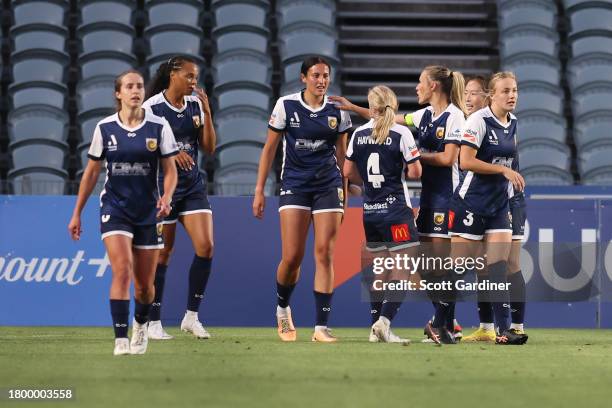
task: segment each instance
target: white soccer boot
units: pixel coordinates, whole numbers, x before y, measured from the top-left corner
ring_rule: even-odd
[[[182,331],[192,333],[196,337],[200,339],[209,339],[211,336],[209,332],[205,329],[200,321],[199,321],[197,312],[190,311],[186,311],[185,315],[181,323],[180,327]]]

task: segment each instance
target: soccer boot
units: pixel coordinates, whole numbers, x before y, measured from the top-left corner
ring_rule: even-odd
[[[462,342],[496,342],[496,334],[494,329],[488,330],[480,327],[473,333],[469,335],[462,338]]]
[[[291,310],[288,306],[286,309],[287,311],[285,315],[281,315],[277,314],[277,331],[279,336],[282,341],[288,342],[292,342],[296,341],[297,337],[297,333],[292,320]]]
[[[496,344],[507,345],[522,345],[526,343],[528,338],[527,334],[521,334],[519,330],[513,329],[508,329],[503,331],[500,335],[496,337]]]
[[[130,348],[129,339],[127,338],[116,338],[115,341],[115,345],[113,353],[113,355],[117,356],[122,355],[129,355],[130,353]]]
[[[426,326],[424,328],[424,335],[432,342],[436,344],[441,344],[440,336],[437,330],[432,326],[431,322],[427,322]]]
[[[164,330],[162,326],[161,321],[150,321],[148,327],[148,335],[149,339],[158,340],[169,340],[175,338],[169,334]]]
[[[130,354],[145,354],[148,344],[148,340],[147,323],[140,324],[135,320],[133,320],[132,335],[130,343]]]
[[[209,332],[205,329],[200,321],[199,321],[197,312],[187,311],[181,323],[180,329],[184,332],[192,333],[196,338],[201,339],[209,339],[211,336]]]
[[[311,339],[314,342],[321,342],[328,343],[337,342],[337,338],[332,335],[331,333],[331,329],[327,328],[323,328],[319,329],[315,329]]]

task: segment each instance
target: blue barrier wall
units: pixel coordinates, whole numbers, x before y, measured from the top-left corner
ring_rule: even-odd
[[[75,196],[57,197],[0,196],[0,325],[110,325],[107,300],[111,273],[99,235],[98,200],[91,198],[83,213],[83,234],[80,242],[70,241],[67,226],[75,200]],[[544,290],[552,298],[563,302],[530,302],[527,311],[527,324],[532,327],[597,327],[612,327],[612,307],[604,302],[612,299],[607,293],[612,293],[612,251],[609,247],[612,236],[612,201],[586,200],[528,200],[529,239],[522,254],[523,268],[527,277],[529,294]],[[213,271],[200,313],[205,324],[215,326],[269,326],[275,324],[275,273],[280,254],[280,240],[276,198],[269,198],[264,221],[255,220],[251,214],[251,198],[211,197],[215,227],[215,253]],[[360,256],[357,243],[353,231],[361,230],[359,200],[354,200],[344,226],[347,231],[339,240],[336,266],[341,280],[334,297],[331,326],[365,326],[369,324],[369,305],[361,301],[360,282],[354,260]],[[162,317],[167,324],[177,324],[184,313],[187,289],[187,272],[194,252],[183,229],[179,226],[175,252],[168,272]],[[296,325],[313,325],[314,307],[312,293],[313,257],[312,237],[310,236],[303,265],[302,279],[295,292],[292,303]],[[421,326],[432,312],[429,302],[407,302],[397,317],[396,325]],[[474,303],[461,303],[458,307],[458,317],[464,325],[475,325],[477,318]],[[543,250],[544,245],[534,245],[547,239],[576,246],[589,241],[576,251]],[[589,301],[574,301],[581,297]]]

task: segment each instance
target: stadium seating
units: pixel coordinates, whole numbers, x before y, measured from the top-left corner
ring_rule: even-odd
[[[520,94],[520,102],[517,104],[516,115],[521,118],[537,113],[539,111],[549,112],[561,118],[563,114],[563,93],[559,88],[549,84],[537,82],[531,82],[523,84],[519,80]]]
[[[612,157],[612,143],[609,141],[605,141],[608,143],[603,143],[588,150],[579,153],[578,165],[582,180],[584,184],[608,184],[612,183],[612,162],[610,158]]]
[[[256,142],[264,145],[267,135],[267,122],[269,118],[269,113],[262,110],[244,107],[235,109],[227,109],[215,118],[218,139],[217,144],[219,148],[229,143],[242,142]]]
[[[105,110],[111,113],[114,111],[115,104],[114,89],[114,77],[107,77],[99,76],[80,82],[77,86],[77,104],[79,116],[82,116],[92,111],[99,110]]]
[[[8,175],[9,186],[11,186],[10,193],[14,194],[33,195],[61,195],[65,193],[66,189],[66,182],[68,178],[68,172],[59,169],[40,167],[32,167],[30,168],[10,171]]]
[[[223,196],[232,196],[253,195],[257,179],[257,167],[247,166],[232,166],[231,168],[218,170],[215,175],[215,194]],[[272,174],[265,183],[264,192],[265,196],[273,195],[275,191],[275,182]]]
[[[285,27],[295,23],[316,23],[331,27],[336,24],[335,7],[334,2],[322,0],[281,0],[277,2],[277,19],[279,27]]]
[[[252,86],[246,86],[233,87],[226,87],[216,93],[216,112],[219,113],[225,109],[229,109],[239,107],[251,107],[257,109],[261,109],[266,112],[270,112],[270,99],[271,95],[270,90],[264,87]]]
[[[132,14],[136,6],[136,2],[128,0],[80,0],[78,3],[81,17],[80,22],[82,27],[90,24],[114,22],[129,27],[133,26]]]
[[[148,51],[146,61],[147,71],[150,78],[154,75],[161,63],[178,54],[188,55],[196,61],[202,73],[206,63],[202,56],[202,52],[205,45],[202,27],[202,13],[204,6],[202,1],[196,0],[148,0],[145,5],[148,21],[144,33],[144,37],[148,46]]]
[[[238,27],[256,29],[267,28],[267,12],[269,8],[269,1],[265,0],[212,0],[212,9],[214,22],[213,24],[214,30],[226,29],[233,26]]]
[[[556,142],[563,145],[566,141],[566,124],[565,119],[553,114],[543,111],[538,111],[537,113],[520,117],[518,123],[518,135],[520,144],[540,140],[546,140]]]
[[[529,24],[555,30],[557,22],[557,8],[554,0],[498,0],[498,12],[499,26],[501,31],[505,31],[520,25]]]
[[[238,83],[252,83],[263,86],[269,87],[272,75],[272,65],[270,59],[264,55],[260,53],[248,50],[239,50],[216,55],[213,60],[212,68],[213,80],[215,89],[227,84],[235,85]]]
[[[148,23],[147,28],[151,29],[157,27],[168,25],[179,25],[196,28],[201,27],[201,12],[204,6],[203,1],[199,0],[146,0],[145,7],[148,17]]]
[[[525,178],[528,185],[568,185],[573,184],[573,178],[570,172],[570,160],[571,154],[569,148],[564,144],[552,141],[540,140],[530,142],[520,141],[519,149],[521,173]]]
[[[539,26],[525,25],[519,25],[504,32],[500,37],[500,55],[503,59],[510,58],[525,53],[533,54],[534,53],[542,54],[549,57],[557,57],[559,49],[559,34],[551,28],[547,28]]]
[[[39,0],[17,0],[12,2],[14,22],[13,28],[34,24],[44,24],[57,27],[65,27],[65,16],[70,7],[70,2],[67,0],[49,1]]]
[[[245,142],[241,143],[227,145],[217,151],[218,168],[227,168],[240,165],[257,167],[259,162],[263,145],[255,143],[248,143]]]
[[[574,125],[574,141],[579,152],[580,151],[587,150],[590,145],[597,144],[610,140],[612,140],[612,112],[600,111],[590,115],[587,115],[576,121]]]
[[[579,120],[584,116],[592,113],[604,110],[607,111],[612,111],[612,83],[600,82],[594,82],[580,88],[572,91],[572,107],[575,119]]]
[[[568,81],[571,89],[577,91],[580,87],[599,82],[604,82],[612,85],[612,49],[606,54],[591,54],[572,59],[568,65]]]
[[[55,142],[43,140],[34,140],[15,143],[10,148],[13,164],[12,169],[17,170],[40,166],[62,170],[67,151],[67,146]]]
[[[37,139],[45,139],[52,140],[59,143],[66,144],[68,135],[69,118],[67,113],[63,110],[46,105],[38,104],[40,105],[29,105],[10,111],[8,117],[8,123],[9,139],[11,143],[28,140]]]
[[[524,53],[505,59],[503,63],[503,69],[514,72],[519,82],[523,85],[528,82],[542,82],[557,87],[559,86],[561,79],[561,67],[558,58],[555,58],[533,53]],[[522,85],[521,90],[525,87]]]

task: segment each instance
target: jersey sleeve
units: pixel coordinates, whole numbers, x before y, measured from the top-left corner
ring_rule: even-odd
[[[163,121],[164,122],[161,133],[160,140],[159,152],[161,157],[169,157],[178,154],[178,147],[172,130],[169,124],[165,118]]]
[[[462,131],[465,126],[465,119],[462,113],[458,113],[456,114],[451,114],[447,120],[446,126],[444,143],[461,144],[461,139]]]
[[[268,125],[269,128],[276,131],[283,131],[286,127],[286,113],[283,99],[279,99],[276,104],[270,118]]]
[[[414,112],[405,114],[404,116],[404,120],[407,126],[412,126],[417,128],[420,127],[420,123],[424,114],[427,109],[428,108],[424,108]]]
[[[351,161],[356,161],[356,157],[354,147],[355,138],[356,130],[352,135],[349,142],[347,149],[345,158]]]
[[[467,120],[463,129],[461,139],[461,144],[469,146],[477,149],[479,148],[486,133],[486,125],[482,117],[476,115],[472,115]]]
[[[340,114],[340,119],[341,117],[340,124],[338,131],[339,133],[343,133],[345,132],[352,127],[352,122],[350,116],[350,114],[346,111],[341,109]]]
[[[91,159],[97,161],[103,160],[105,155],[103,140],[99,124],[95,127],[87,157]]]
[[[420,158],[420,154],[415,142],[414,137],[408,128],[402,130],[401,134],[400,145],[400,150],[405,162],[409,164],[410,163],[414,162]]]

